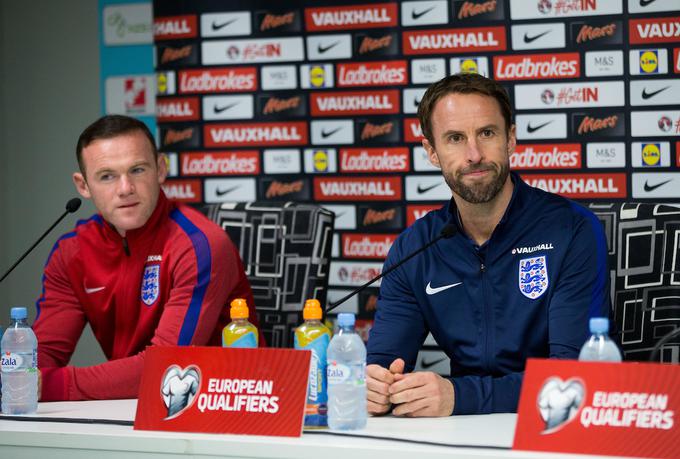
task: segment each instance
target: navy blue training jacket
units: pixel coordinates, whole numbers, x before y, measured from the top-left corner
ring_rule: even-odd
[[[575,358],[588,336],[588,321],[591,316],[609,316],[610,306],[606,240],[601,224],[594,214],[580,205],[564,198],[529,186],[513,173],[514,190],[508,208],[487,242],[479,247],[461,231],[454,200],[418,220],[397,238],[386,259],[385,270],[436,237],[447,223],[455,223],[459,233],[448,239],[443,239],[384,278],[381,285],[374,325],[368,343],[368,361],[387,368],[395,358],[404,358],[407,371],[412,371],[421,346],[429,331],[451,360],[451,379],[455,392],[454,414],[475,414],[516,411],[526,359],[530,357]]]

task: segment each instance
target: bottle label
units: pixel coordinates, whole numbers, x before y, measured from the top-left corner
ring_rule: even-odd
[[[37,352],[18,353],[6,352],[0,356],[1,371],[4,373],[17,372],[23,371],[28,372],[32,372],[36,371],[37,365]]]
[[[331,361],[328,365],[327,370],[327,374],[328,384],[341,384],[347,381],[350,377],[352,372],[350,367],[346,365],[338,363],[335,361]]]
[[[237,339],[227,346],[233,348],[257,348],[257,342],[254,333],[248,332]]]
[[[329,335],[323,334],[310,342],[305,346],[299,346],[297,337],[295,337],[296,348],[301,349],[307,349],[312,351],[309,376],[308,381],[308,393],[307,402],[312,404],[317,403],[326,403],[327,399],[326,386],[326,353],[329,342]]]

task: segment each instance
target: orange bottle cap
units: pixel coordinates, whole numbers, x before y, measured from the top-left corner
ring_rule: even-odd
[[[303,310],[303,317],[305,320],[312,319],[322,319],[322,311],[320,303],[317,299],[308,299],[305,303]]]
[[[231,308],[230,309],[230,319],[237,319],[248,318],[249,312],[247,304],[245,299],[239,298],[235,298],[230,304]]]

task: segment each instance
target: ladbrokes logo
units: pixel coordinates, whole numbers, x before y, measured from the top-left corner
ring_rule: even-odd
[[[570,198],[623,198],[627,196],[626,177],[626,173],[615,173],[611,174],[596,174],[522,175],[523,180],[531,186]]]
[[[201,175],[199,176],[244,175],[254,175],[260,173],[260,159],[257,151],[231,151],[233,152],[187,153],[182,155],[181,170],[183,175],[190,176]]]
[[[230,92],[253,91],[257,89],[257,71],[255,67],[237,67],[233,68],[223,68],[188,70],[179,72],[179,78],[180,82],[179,89],[180,93],[211,93]]]
[[[339,6],[316,8],[305,8],[305,20],[307,31],[338,30],[343,30],[360,28],[381,27],[393,27],[397,25],[397,5],[394,3],[382,3],[370,5]]]
[[[187,15],[183,16],[161,17],[154,18],[154,40],[162,40],[188,38],[192,38],[197,36],[197,17],[194,15]]]
[[[390,248],[396,238],[395,234],[342,234],[342,257],[348,258],[384,259],[387,255]]]
[[[253,123],[204,125],[205,146],[209,147],[255,145],[265,146],[270,145],[302,145],[307,143],[308,137],[307,122],[281,122],[279,123]]]
[[[579,53],[559,53],[555,54],[544,54],[501,56],[494,56],[495,79],[499,80],[516,80],[539,79],[564,78],[576,78],[580,76],[580,60]]]
[[[407,80],[407,64],[405,60],[399,61],[372,62],[360,63],[351,63],[338,65],[337,74],[338,86],[342,87],[359,86],[400,85],[406,84]]]
[[[516,149],[510,156],[510,165],[512,169],[530,170],[553,169],[575,169],[581,167],[581,144],[564,144],[542,145],[536,144],[534,145],[518,145]]]
[[[359,178],[337,177],[333,178],[319,177],[314,177],[314,196],[315,200],[319,200],[340,201],[345,200],[349,201],[358,200],[400,200],[402,197],[402,185],[400,177],[376,177],[363,177]]]
[[[202,198],[201,187],[201,181],[196,179],[191,180],[166,180],[161,186],[168,199],[183,202],[201,202]]]
[[[464,51],[465,52],[506,50],[506,43],[505,26],[496,27],[450,29],[418,31],[408,31],[403,33],[403,42],[404,54],[410,55],[415,54],[427,54]]]
[[[680,17],[661,17],[649,19],[629,19],[629,43],[634,44],[658,43],[669,42],[680,42]]]
[[[197,97],[189,97],[187,98],[158,98],[156,102],[156,110],[157,120],[160,122],[187,121],[199,119],[199,102]]]
[[[407,148],[403,147],[395,148],[349,148],[340,150],[340,168],[341,172],[406,172],[409,168],[409,152]]]
[[[330,92],[316,93],[311,93],[311,114],[314,116],[319,116],[359,114],[390,114],[399,113],[400,108],[399,101],[399,92],[395,90],[379,91]]]

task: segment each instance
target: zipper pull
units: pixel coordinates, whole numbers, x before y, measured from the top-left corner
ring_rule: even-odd
[[[128,244],[126,237],[123,237],[122,239],[122,243],[124,251],[127,256],[130,256],[130,252]]]
[[[484,263],[480,263],[480,271],[482,274],[486,272],[486,267]]]

